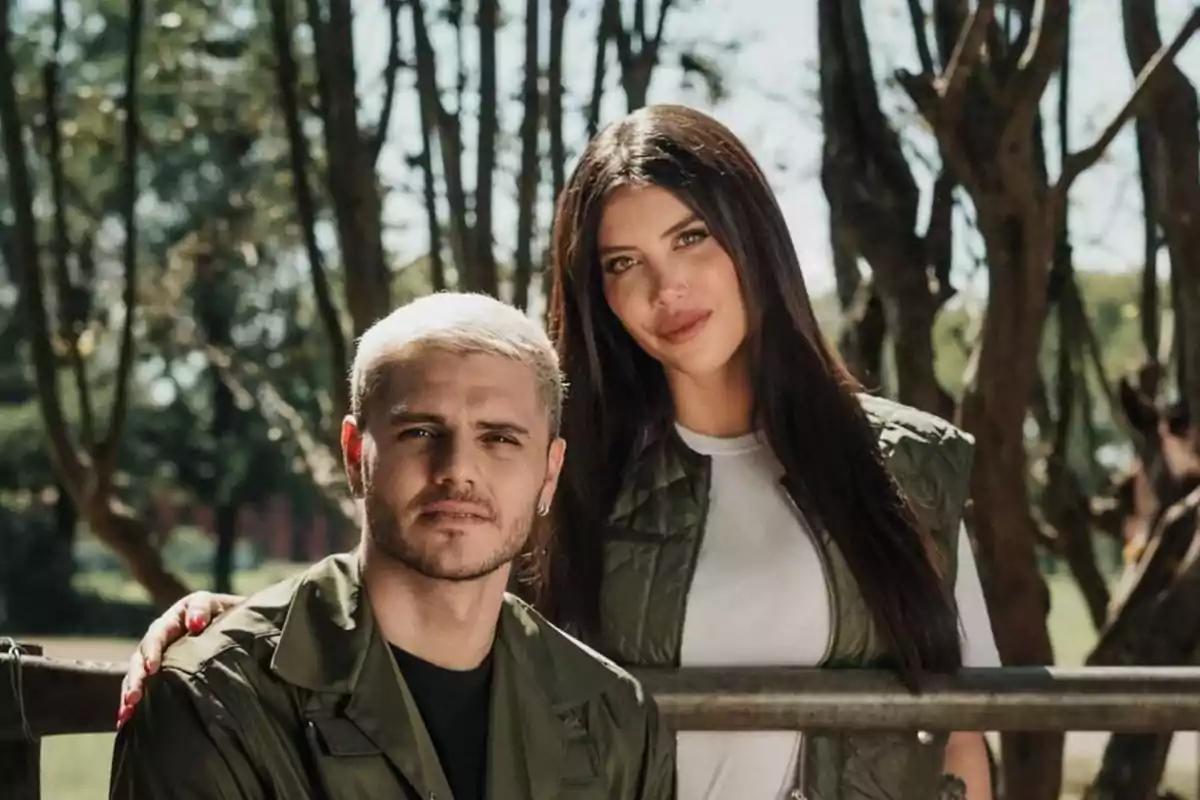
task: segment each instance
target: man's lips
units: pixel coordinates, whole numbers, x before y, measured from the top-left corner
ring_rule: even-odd
[[[421,514],[425,516],[433,516],[468,521],[490,521],[492,517],[491,513],[484,507],[477,504],[459,501],[444,500],[421,505]]]
[[[712,311],[692,311],[679,313],[666,318],[662,323],[657,326],[656,334],[659,338],[675,344],[685,341],[698,332],[712,315]]]

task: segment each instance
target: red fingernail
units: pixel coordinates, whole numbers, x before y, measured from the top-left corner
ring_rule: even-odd
[[[203,629],[203,620],[198,617],[192,617],[187,620],[187,626],[190,632],[195,633],[200,633]]]

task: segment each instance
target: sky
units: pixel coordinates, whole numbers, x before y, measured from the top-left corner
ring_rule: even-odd
[[[741,136],[763,165],[786,215],[810,290],[821,292],[833,288],[828,229],[828,210],[819,181],[821,143],[816,70],[816,0],[679,0],[669,15],[665,39],[671,44],[650,88],[650,102],[682,102],[710,112]],[[1132,129],[1127,129],[1114,143],[1104,161],[1078,179],[1071,192],[1074,243],[1080,268],[1124,271],[1140,264],[1142,247],[1141,206]],[[1134,82],[1123,47],[1119,0],[1090,0],[1074,3],[1070,134],[1073,148],[1085,147],[1122,105]],[[386,210],[390,246],[403,261],[427,251],[417,173],[404,160],[419,146],[417,109],[408,83],[397,104],[380,167],[383,179],[393,187]],[[501,257],[511,252],[515,231],[516,134],[522,111],[517,99],[523,66],[522,1],[502,0],[502,10],[510,17],[498,44],[502,127],[512,134],[502,160],[506,174],[497,177],[496,238]],[[567,138],[573,154],[584,141],[582,108],[590,85],[599,0],[574,0],[566,28]],[[884,79],[898,68],[919,69],[905,0],[864,0],[877,74]],[[387,46],[387,21],[382,0],[363,0],[357,5],[356,48],[364,122],[377,118]],[[681,45],[716,56],[726,76],[726,99],[714,106],[700,87],[687,87],[677,66]],[[1193,6],[1192,0],[1157,0],[1164,41],[1170,39]],[[1187,46],[1178,62],[1193,82],[1200,84],[1200,40]],[[614,63],[603,120],[610,121],[624,113],[624,101],[616,84]],[[981,252],[979,243],[964,235],[955,263],[962,276]],[[453,84],[452,42],[448,38],[438,41],[443,88]],[[912,110],[899,91],[884,90],[885,107],[899,115]],[[910,124],[899,126],[922,152],[933,153],[932,142]],[[464,136],[473,141],[474,109],[468,97]],[[1053,120],[1054,83],[1045,100]],[[413,40],[405,18],[402,36],[405,46]],[[474,38],[468,28],[468,59],[473,59]],[[920,170],[918,180],[927,186],[932,176]],[[646,0],[651,14],[657,15],[657,0]],[[466,175],[474,175],[469,151]]]

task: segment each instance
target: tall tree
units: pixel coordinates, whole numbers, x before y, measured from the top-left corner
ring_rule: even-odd
[[[821,178],[835,224],[835,250],[862,255],[872,268],[872,289],[879,295],[894,345],[896,376],[900,401],[951,419],[955,402],[936,381],[932,333],[936,313],[953,294],[949,276],[951,261],[951,227],[954,183],[946,169],[934,183],[930,221],[924,235],[916,229],[921,195],[897,134],[881,110],[861,3],[821,0],[818,5],[820,88],[824,141]],[[934,69],[923,22],[914,26],[927,72]]]
[[[972,357],[960,416],[964,427],[976,437],[977,446],[972,481],[973,510],[971,516],[983,566],[983,581],[1002,658],[1013,666],[1051,664],[1053,656],[1045,621],[1049,608],[1048,593],[1035,561],[1036,526],[1029,506],[1024,426],[1037,383],[1039,342],[1046,311],[1049,270],[1068,190],[1075,178],[1096,162],[1148,92],[1155,64],[1147,65],[1130,99],[1092,145],[1068,156],[1056,181],[1047,181],[1036,121],[1045,87],[1062,62],[1069,16],[1069,0],[1046,0],[1036,6],[1032,0],[1006,4],[1006,15],[1014,13],[1020,26],[1011,37],[995,21],[995,0],[981,0],[971,11],[955,0],[943,0],[934,13],[961,19],[957,44],[941,74],[901,74],[900,81],[936,135],[942,159],[973,202],[988,258],[988,302],[980,341]],[[1061,735],[1015,735],[1004,736],[1005,786],[1031,800],[1057,799],[1061,782]],[[1163,55],[1168,62],[1183,44],[1177,40]]]
[[[124,224],[124,284],[115,395],[106,432],[92,441],[76,441],[64,413],[42,267],[42,253],[34,211],[34,197],[25,150],[24,129],[17,104],[9,1],[0,0],[0,115],[11,204],[16,222],[13,232],[15,260],[22,279],[21,300],[27,315],[41,412],[53,463],[63,485],[93,532],[124,558],[135,578],[159,605],[172,602],[185,592],[184,584],[166,569],[157,550],[151,545],[149,528],[115,494],[114,479],[129,403],[131,374],[135,353],[134,326],[137,315],[138,263],[138,226],[137,222],[139,126],[138,97],[144,1],[131,0],[129,7],[122,136],[121,213]]]

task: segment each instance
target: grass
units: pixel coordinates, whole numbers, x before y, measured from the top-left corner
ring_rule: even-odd
[[[106,797],[113,734],[52,737],[43,742],[43,796],[52,800],[89,800]],[[1058,664],[1065,666],[1080,666],[1095,640],[1082,596],[1067,576],[1060,575],[1050,578],[1052,609],[1049,625]],[[1068,736],[1064,798],[1075,798],[1095,772],[1106,738],[1106,734],[1079,733]],[[73,659],[124,660],[136,645],[132,639],[45,639],[48,655]],[[1167,784],[1184,797],[1199,800],[1196,793],[1197,746],[1194,733],[1176,737],[1167,769]],[[273,565],[269,569],[240,576],[234,587],[240,592],[252,591],[296,569],[295,565]]]

